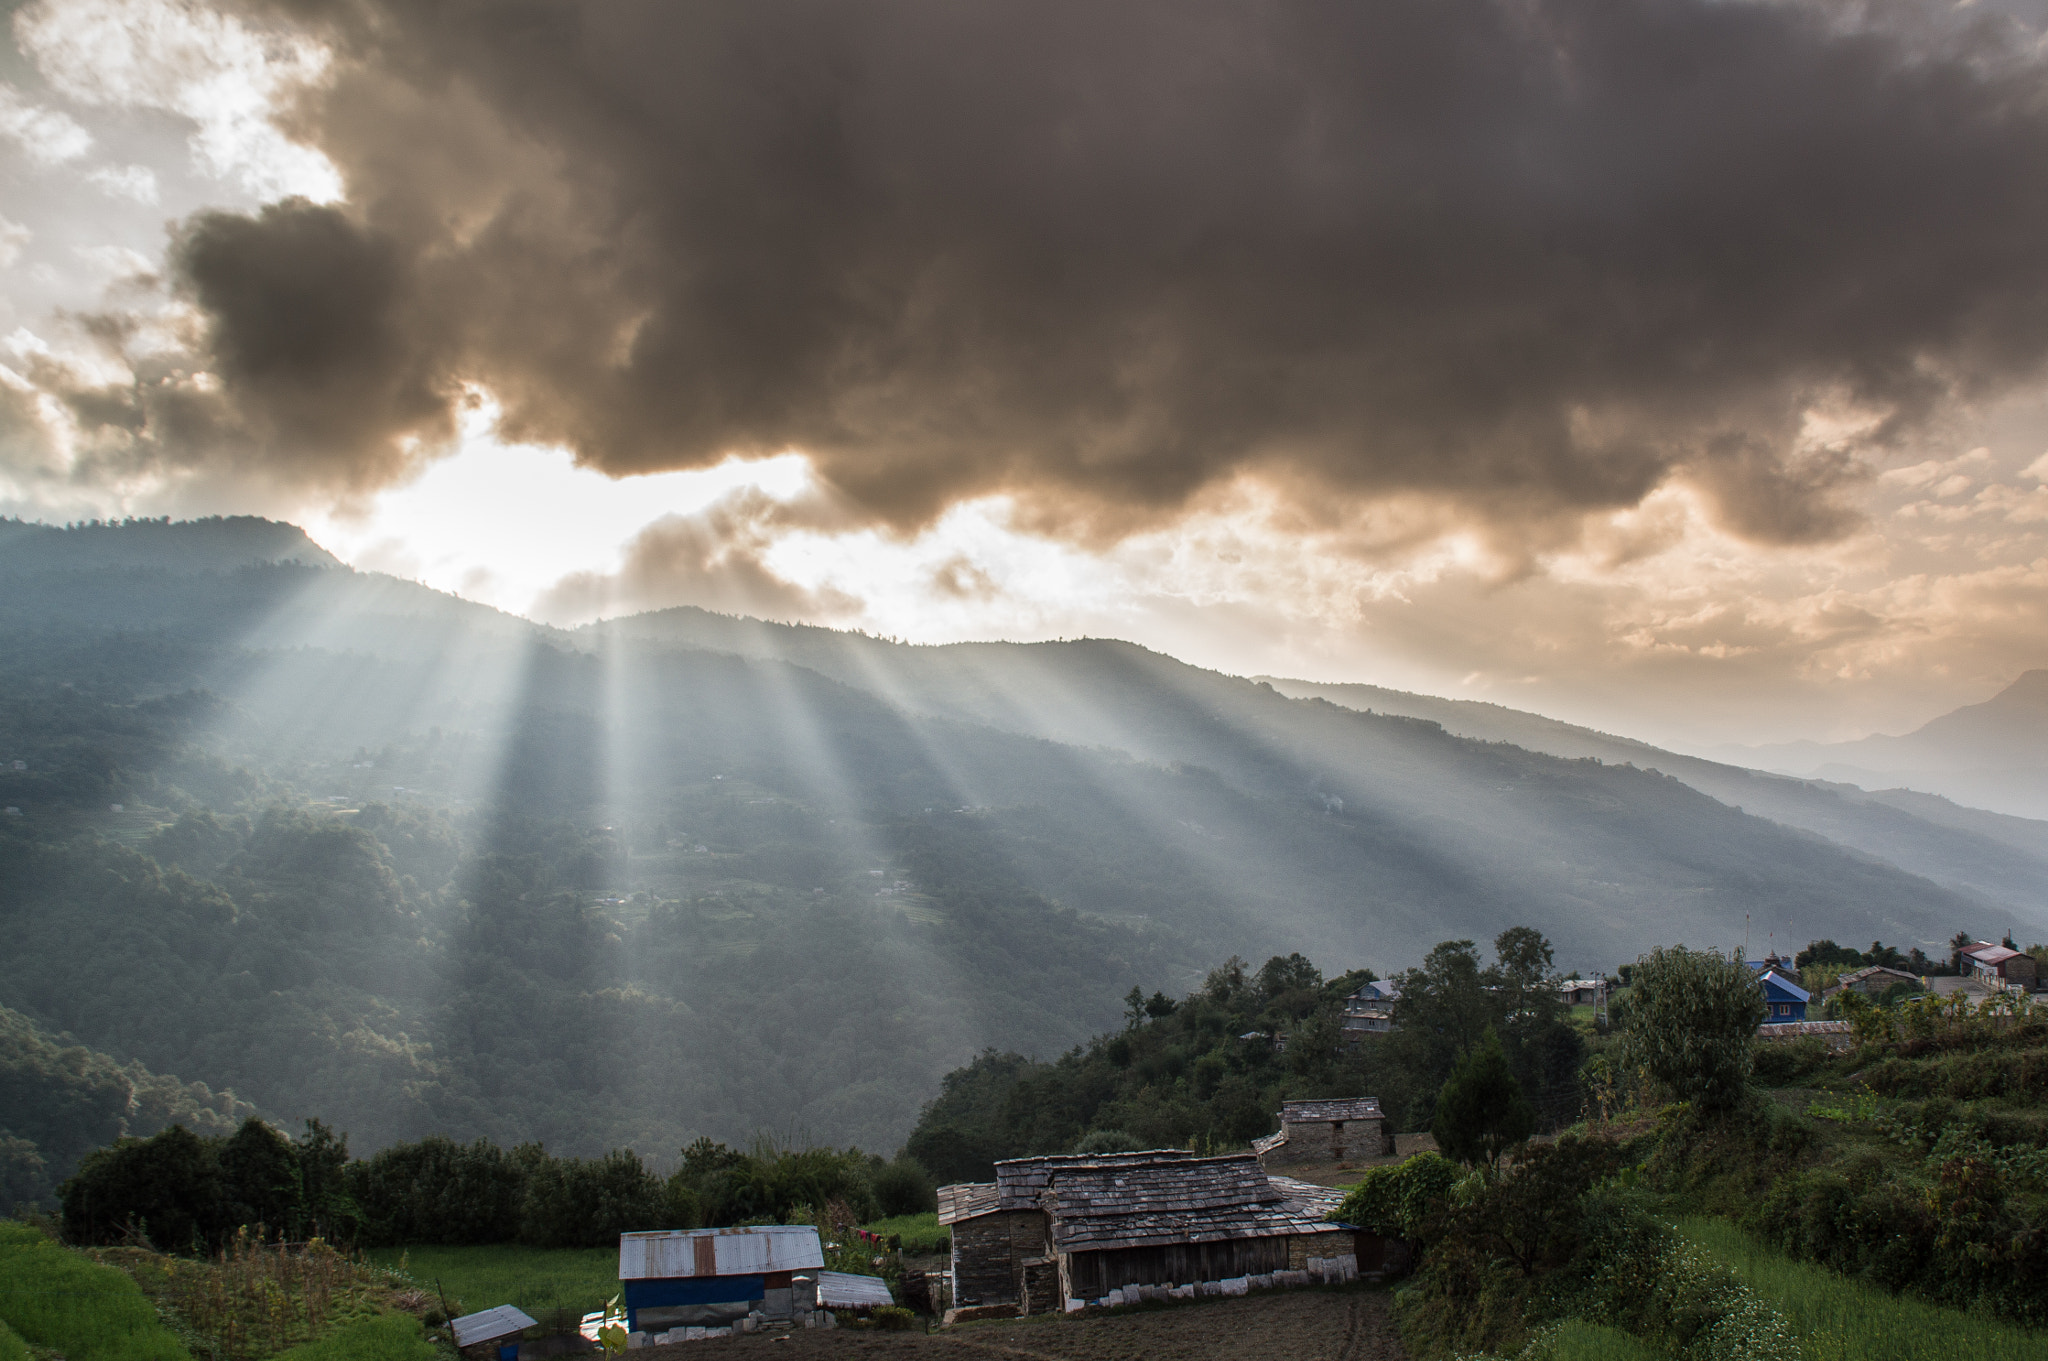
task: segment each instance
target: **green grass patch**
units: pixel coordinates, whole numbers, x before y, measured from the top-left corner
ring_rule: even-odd
[[[276,1361],[434,1361],[439,1354],[425,1336],[420,1321],[405,1314],[385,1314],[351,1322],[318,1340],[300,1345],[280,1354]]]
[[[376,1265],[404,1270],[423,1290],[444,1292],[458,1314],[475,1312],[505,1304],[513,1304],[550,1328],[565,1322],[571,1329],[583,1314],[599,1308],[620,1291],[617,1248],[543,1249],[511,1245],[466,1247],[427,1246],[373,1251],[368,1256]]]
[[[31,1361],[30,1354],[26,1344],[5,1322],[0,1322],[0,1361]]]
[[[2048,1334],[2034,1333],[1994,1319],[1892,1295],[1816,1265],[1787,1258],[1723,1219],[1689,1217],[1679,1220],[1680,1233],[1740,1275],[1747,1284],[1785,1316],[1809,1361],[2048,1361]]]
[[[909,1253],[928,1254],[937,1251],[940,1240],[949,1238],[950,1230],[939,1225],[935,1211],[921,1214],[897,1216],[876,1221],[860,1226],[870,1231],[884,1236],[897,1235],[901,1237],[902,1251]]]
[[[31,1226],[0,1222],[0,1318],[19,1342],[55,1351],[71,1361],[192,1361],[187,1350],[159,1320],[155,1307],[126,1273],[59,1245]],[[0,1341],[0,1357],[17,1354]]]
[[[1552,1361],[1664,1361],[1668,1353],[1620,1329],[1574,1319],[1557,1326],[1550,1336]]]

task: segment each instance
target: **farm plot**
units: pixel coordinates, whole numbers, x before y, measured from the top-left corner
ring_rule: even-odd
[[[773,1351],[776,1361],[810,1358],[868,1361],[1243,1361],[1252,1356],[1298,1361],[1404,1361],[1385,1291],[1364,1286],[1268,1293],[1245,1298],[1143,1306],[1132,1310],[1068,1318],[1055,1316],[965,1325],[933,1335],[842,1330],[798,1332],[781,1344],[751,1337],[674,1344],[636,1352],[650,1361],[751,1355],[756,1350]]]

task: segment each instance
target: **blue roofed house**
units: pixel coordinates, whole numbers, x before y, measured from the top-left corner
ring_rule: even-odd
[[[683,1326],[732,1327],[748,1318],[806,1323],[818,1306],[816,1284],[824,1259],[817,1229],[805,1225],[779,1225],[705,1230],[629,1233],[621,1234],[619,1272],[631,1331],[652,1333]]]
[[[1759,982],[1763,989],[1766,1003],[1765,1026],[1805,1021],[1810,994],[1778,969],[1767,967],[1759,973]]]

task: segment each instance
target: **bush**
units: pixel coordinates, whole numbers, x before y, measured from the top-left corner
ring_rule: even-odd
[[[1089,1132],[1074,1145],[1073,1152],[1080,1155],[1131,1152],[1143,1151],[1147,1146],[1131,1134],[1119,1129],[1098,1129]]]
[[[913,1159],[903,1156],[880,1168],[872,1177],[872,1187],[877,1204],[883,1217],[924,1214],[937,1211],[936,1190],[929,1173]]]
[[[1348,1193],[1329,1218],[1383,1237],[1414,1241],[1421,1238],[1428,1222],[1443,1211],[1453,1188],[1463,1175],[1458,1166],[1438,1153],[1425,1152],[1397,1164],[1372,1168]]]
[[[907,1308],[892,1305],[875,1308],[871,1317],[876,1328],[889,1331],[904,1331],[912,1329],[916,1324],[916,1316]]]

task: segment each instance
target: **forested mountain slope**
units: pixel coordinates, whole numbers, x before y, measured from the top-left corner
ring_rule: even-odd
[[[1260,677],[1286,696],[1322,699],[1357,710],[1425,719],[1461,736],[1516,745],[1560,756],[1632,764],[1673,776],[1720,801],[1820,835],[1943,884],[1980,895],[2036,920],[2048,909],[2048,823],[1970,808],[1940,797],[1907,790],[1867,791],[1854,785],[1798,779],[1666,751],[1648,744],[1489,703],[1446,699],[1358,684],[1331,684]]]
[[[1570,969],[1611,965],[1655,943],[1731,944],[1746,913],[1805,938],[1933,940],[2036,922],[1711,799],[1666,775],[1455,738],[1434,725],[1304,701],[1115,642],[931,649],[704,616],[665,614],[565,635],[389,577],[268,560],[245,544],[207,565],[83,567],[66,537],[51,554],[0,553],[0,806],[0,931],[10,943],[0,1002],[117,1058],[225,1086],[284,1121],[318,1115],[348,1132],[359,1151],[437,1131],[584,1153],[627,1142],[657,1157],[697,1134],[742,1140],[759,1130],[888,1149],[906,1133],[940,1075],[986,1046],[1051,1056],[1112,1024],[1131,985],[1185,992],[1217,958],[1304,952],[1329,970],[1406,967],[1438,941],[1536,924]]]

